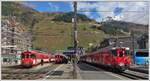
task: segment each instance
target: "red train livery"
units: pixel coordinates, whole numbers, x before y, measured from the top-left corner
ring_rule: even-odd
[[[127,69],[131,63],[131,60],[129,55],[130,51],[129,53],[129,48],[118,47],[114,47],[110,49],[105,49],[101,50],[91,53],[90,53],[86,55],[81,56],[80,59],[82,61],[94,64],[99,65],[105,66],[113,68],[113,70],[123,71]]]
[[[42,63],[43,64],[45,62],[50,62],[51,55],[49,54],[45,54],[34,51],[25,51],[21,53],[21,65],[25,67],[31,67],[38,64]]]
[[[55,63],[68,63],[68,59],[67,56],[64,55],[60,53],[57,53],[54,55],[55,59]]]

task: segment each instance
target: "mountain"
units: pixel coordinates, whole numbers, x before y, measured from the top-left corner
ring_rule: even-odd
[[[10,2],[6,1],[8,2],[3,1],[2,4],[2,15],[6,16],[13,15],[15,16],[20,15],[23,13],[30,12],[37,12],[37,11],[29,7],[23,5],[18,2]]]
[[[67,13],[59,12],[39,12],[31,8],[19,3],[10,2],[6,1],[8,2],[3,1],[2,4],[2,16],[14,16],[18,19],[15,20],[21,23],[21,24],[25,26],[28,31],[32,32],[33,38],[33,48],[36,49],[45,51],[50,50],[54,50],[65,49],[68,47],[73,45],[72,30],[72,26],[73,26],[71,21],[72,16],[72,12]],[[93,44],[94,45],[102,41],[105,36],[105,34],[103,31],[95,29],[92,29],[91,26],[96,23],[95,21],[90,19],[84,15],[80,14],[77,14],[78,16],[77,31],[78,29],[78,46],[81,46],[87,48],[89,47],[89,44]],[[68,18],[63,18],[61,17],[66,17]]]
[[[26,26],[27,31],[28,30],[32,30],[33,25],[38,22],[43,18],[43,15],[37,11],[31,8],[19,3],[20,2],[13,2],[9,1],[11,2],[7,1],[8,2],[3,1],[2,4],[2,16],[14,16],[18,19],[15,20],[21,23]]]
[[[72,17],[73,19],[74,13],[72,12],[67,12],[69,13],[65,13],[60,15],[54,16],[56,17],[52,20],[57,21],[71,22],[70,23],[72,22]],[[81,21],[79,22],[84,21],[92,21],[92,19],[89,18],[85,15],[81,14],[77,14],[77,21]],[[94,21],[95,20],[93,20],[93,21]]]
[[[44,51],[53,50],[60,50],[65,49],[73,45],[73,39],[72,35],[73,25],[72,21],[73,13],[71,12],[66,13],[62,12],[39,12],[31,8],[19,3],[15,2],[8,2],[3,1],[2,4],[2,16],[14,16],[18,19],[15,20],[19,22],[23,25],[24,25],[29,32],[32,32],[33,40],[33,48],[36,49]],[[126,33],[129,33],[132,29],[136,34],[140,34],[148,31],[145,31],[146,29],[148,30],[148,25],[144,25],[126,22],[120,21],[113,21],[105,22],[97,24],[95,20],[93,20],[82,14],[77,14],[77,28],[78,32],[77,36],[78,42],[78,46],[81,46],[87,49],[91,47],[92,46],[99,44],[106,36],[115,35],[122,36],[126,36]]]
[[[108,21],[100,23],[95,27],[92,27],[103,31],[107,34],[114,35],[124,35],[132,33],[130,32],[133,31],[135,35],[140,35],[141,34],[148,33],[148,25],[139,24],[130,22],[120,21],[110,20],[112,21]]]

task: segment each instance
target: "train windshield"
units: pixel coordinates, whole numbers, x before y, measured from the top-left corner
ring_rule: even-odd
[[[115,56],[117,56],[117,51],[115,50],[111,50],[112,54]]]
[[[136,56],[139,57],[148,57],[148,52],[136,52]]]
[[[125,55],[129,55],[130,53],[130,51],[129,50],[125,50]]]
[[[21,57],[21,58],[25,58],[25,56],[22,52]]]
[[[124,54],[123,51],[119,51],[118,54],[119,52],[119,57],[123,57]]]

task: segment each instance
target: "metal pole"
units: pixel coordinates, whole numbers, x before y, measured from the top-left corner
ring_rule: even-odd
[[[77,52],[77,2],[74,2],[74,43],[75,55]]]
[[[133,55],[132,53],[133,61],[134,65],[135,63],[135,61],[134,58],[135,60],[134,55],[134,50],[135,52],[134,47],[134,33],[132,29],[131,31],[132,43]]]
[[[77,52],[77,2],[75,1],[73,2],[74,12],[73,25],[73,34],[74,48],[74,53],[73,66],[73,78],[76,79],[76,73],[75,60]]]
[[[12,38],[11,43],[13,47],[14,45],[14,35],[15,29],[16,28],[12,27]],[[14,53],[14,47],[11,48],[11,53]]]

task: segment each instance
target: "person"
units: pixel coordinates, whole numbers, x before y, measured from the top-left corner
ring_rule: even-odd
[[[41,65],[43,65],[44,61],[43,63],[43,58],[41,61]]]

